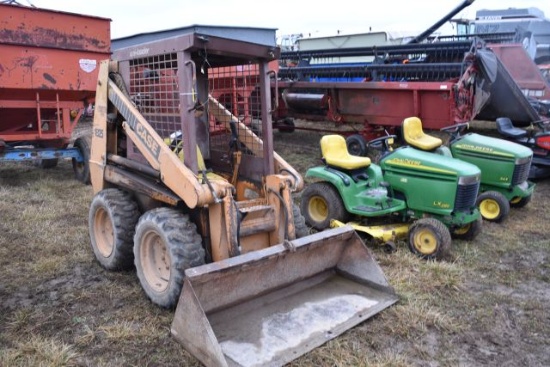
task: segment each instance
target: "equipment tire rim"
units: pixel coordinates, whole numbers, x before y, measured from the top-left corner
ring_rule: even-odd
[[[102,208],[98,208],[95,213],[94,220],[94,235],[97,248],[102,256],[106,258],[111,255],[114,249],[114,242],[115,238],[114,233],[114,229],[109,215],[107,211]]]
[[[453,232],[457,235],[463,235],[467,233],[470,229],[472,224],[470,223],[457,229]]]
[[[513,199],[509,201],[511,202],[509,203],[516,204],[518,203],[521,202],[522,198],[518,196],[518,197],[511,198]]]
[[[140,254],[140,261],[143,269],[143,273],[148,284],[157,292],[161,292],[167,289],[170,277],[170,267],[171,267],[169,255],[167,253],[167,249],[161,237],[154,231],[149,231],[143,236]]]
[[[322,222],[326,220],[328,216],[329,209],[326,201],[321,196],[315,196],[310,199],[308,206],[309,215],[310,215],[312,219],[318,222]]]
[[[480,203],[479,208],[480,211],[483,217],[488,219],[491,220],[497,218],[500,214],[501,210],[499,205],[497,201],[489,199],[485,199]]]
[[[431,230],[427,229],[420,229],[414,234],[413,238],[414,244],[413,244],[417,251],[424,255],[429,255],[434,253],[437,249],[438,245],[438,241],[436,236]]]

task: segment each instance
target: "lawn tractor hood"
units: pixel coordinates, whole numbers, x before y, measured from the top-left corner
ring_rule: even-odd
[[[451,150],[454,157],[460,159],[465,156],[502,161],[510,162],[513,164],[521,164],[530,162],[533,152],[528,148],[516,143],[497,138],[490,137],[473,133],[469,133],[451,145]]]
[[[399,148],[381,160],[381,165],[385,177],[396,196],[405,196],[410,207],[421,211],[436,212],[442,215],[450,215],[454,212],[461,211],[471,212],[475,206],[475,201],[479,190],[481,173],[477,166],[457,159],[423,151],[408,146]],[[419,195],[419,193],[429,193],[429,195]]]

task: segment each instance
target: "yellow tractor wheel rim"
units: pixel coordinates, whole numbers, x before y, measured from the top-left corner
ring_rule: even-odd
[[[322,222],[328,218],[328,213],[329,211],[327,203],[321,196],[315,196],[310,199],[308,206],[308,210],[310,215],[312,219],[318,222]]]
[[[455,234],[460,235],[462,235],[467,234],[471,227],[471,225],[470,223],[466,225],[455,230]]]
[[[501,211],[499,204],[495,200],[489,199],[485,199],[480,203],[479,208],[481,214],[484,218],[489,219],[494,219],[498,217]]]
[[[414,246],[420,254],[428,255],[432,254],[436,251],[438,242],[437,238],[433,232],[427,229],[421,229],[416,232],[413,237]]]
[[[514,197],[510,202],[510,203],[515,204],[519,203],[522,199],[522,198],[518,196],[519,197]]]

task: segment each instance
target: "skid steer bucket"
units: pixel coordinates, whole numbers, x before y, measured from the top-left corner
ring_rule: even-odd
[[[218,262],[188,269],[183,288],[172,325],[172,334],[190,352],[207,366],[281,366],[319,346],[395,303],[398,298],[378,264],[360,238],[349,225],[324,231],[283,244],[252,252]]]

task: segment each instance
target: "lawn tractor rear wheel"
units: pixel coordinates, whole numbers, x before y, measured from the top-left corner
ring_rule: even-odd
[[[95,256],[101,266],[108,270],[125,270],[130,269],[133,265],[133,254],[132,250],[134,229],[139,217],[139,213],[137,204],[129,193],[118,189],[110,188],[101,191],[95,195],[90,206],[89,217],[89,230],[91,241],[91,245]]]
[[[476,220],[465,225],[461,227],[454,229],[451,234],[453,238],[469,241],[474,240],[481,231],[482,227],[482,223],[483,219],[480,215]]]
[[[331,219],[335,219],[343,222],[347,221],[349,214],[346,210],[341,198],[335,187],[326,182],[318,182],[308,185],[302,194],[301,201],[301,210],[305,218],[307,224],[318,230],[322,230],[329,228]]]
[[[170,208],[158,208],[149,211],[142,215],[137,225],[134,237],[134,254],[136,271],[142,287],[146,294],[153,303],[165,308],[175,308],[183,286],[185,270],[205,263],[205,252],[202,246],[202,239],[198,233],[195,224],[191,222],[188,216]]]
[[[516,208],[520,208],[524,207],[530,202],[532,198],[532,194],[529,195],[524,197],[517,197],[513,198],[510,202],[510,206]]]
[[[440,260],[445,258],[449,255],[451,247],[451,235],[448,228],[441,222],[434,218],[422,218],[415,221],[409,228],[408,242],[408,246],[411,252],[420,257],[427,260],[435,259]]]
[[[478,196],[476,204],[479,208],[480,212],[482,216],[485,220],[498,223],[503,221],[508,215],[510,210],[510,204],[504,195],[498,192],[494,191],[486,191]]]

